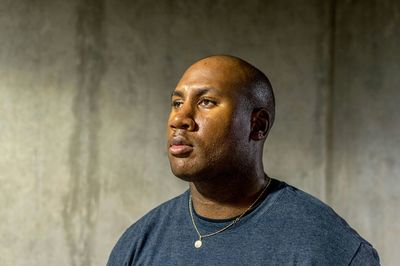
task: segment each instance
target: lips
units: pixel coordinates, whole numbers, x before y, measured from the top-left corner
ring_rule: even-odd
[[[173,156],[179,157],[187,155],[193,151],[193,146],[187,139],[182,136],[176,136],[172,138],[170,142],[169,151]]]

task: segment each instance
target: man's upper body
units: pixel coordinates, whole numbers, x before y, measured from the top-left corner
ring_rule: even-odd
[[[195,63],[186,71],[172,94],[172,106],[167,127],[168,156],[173,174],[189,183],[189,191],[153,210],[127,230],[114,248],[109,260],[108,266],[121,265],[380,265],[376,251],[327,206],[316,199],[290,186],[269,177],[265,173],[262,162],[263,146],[274,121],[275,107],[273,92],[269,80],[262,72],[241,59],[230,56],[211,56]]]
[[[127,230],[116,245],[110,257],[108,266],[135,265],[286,265],[379,265],[378,255],[371,245],[363,239],[326,205],[309,195],[286,184],[273,179],[265,199],[230,229],[208,238],[203,238],[203,245],[199,248],[194,247],[197,236],[189,214],[189,191],[176,198],[167,202],[150,212]],[[194,214],[195,222],[201,232],[213,232],[229,224],[231,220],[213,220]]]

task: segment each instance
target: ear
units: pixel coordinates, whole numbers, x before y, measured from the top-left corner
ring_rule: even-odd
[[[251,117],[251,129],[250,138],[255,141],[262,140],[266,138],[268,134],[270,126],[270,118],[269,114],[265,108],[258,108],[253,111]]]

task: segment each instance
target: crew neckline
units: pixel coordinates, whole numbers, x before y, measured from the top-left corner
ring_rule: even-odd
[[[285,185],[285,183],[278,180],[274,178],[271,178],[271,183],[269,187],[265,192],[265,195],[263,195],[257,204],[243,216],[240,220],[241,221],[247,220],[248,217],[252,216],[252,214],[256,214],[258,209],[268,203],[275,192],[280,191]],[[194,218],[200,223],[200,225],[208,227],[209,226],[216,225],[220,226],[224,224],[231,222],[240,216],[240,215],[234,217],[223,219],[214,219],[202,216],[197,213],[194,207],[192,202],[191,208],[192,208]],[[188,198],[190,195],[190,190],[188,190]],[[188,204],[186,208],[189,208]],[[274,200],[271,204],[273,205]]]

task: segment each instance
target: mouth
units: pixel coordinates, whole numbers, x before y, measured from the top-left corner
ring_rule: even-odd
[[[169,146],[169,151],[171,154],[172,155],[178,157],[183,157],[187,155],[193,151],[193,146],[188,140],[181,136],[176,136],[172,138],[172,139]]]

